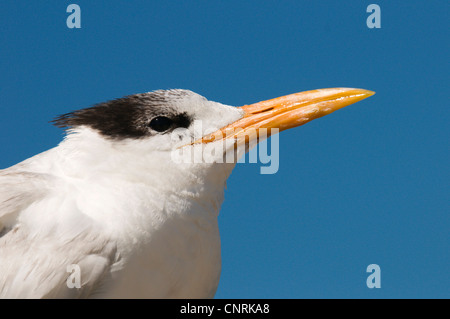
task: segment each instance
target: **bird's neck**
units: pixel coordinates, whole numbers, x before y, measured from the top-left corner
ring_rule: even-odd
[[[147,187],[150,193],[165,195],[171,194],[171,196],[180,197],[187,201],[199,203],[206,205],[205,210],[217,215],[223,199],[226,181],[235,165],[231,163],[207,163],[193,164],[177,163],[171,160],[167,152],[143,152],[136,154],[135,150],[128,152],[129,147],[122,147],[116,143],[106,140],[88,128],[69,135],[59,146],[43,154],[41,162],[45,163],[45,173],[49,173],[77,183],[89,183],[89,185],[100,185],[104,187],[116,185],[139,185],[139,187]],[[44,164],[35,166],[42,168]]]

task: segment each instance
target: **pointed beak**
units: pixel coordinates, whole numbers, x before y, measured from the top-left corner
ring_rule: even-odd
[[[289,95],[240,107],[244,112],[244,116],[240,119],[219,130],[196,141],[193,143],[207,143],[227,138],[233,138],[237,141],[243,140],[248,143],[249,130],[256,132],[255,138],[258,138],[260,129],[266,129],[266,136],[285,130],[306,124],[308,122],[331,113],[346,106],[357,102],[373,95],[375,92],[363,89],[347,88],[328,88],[302,92]]]

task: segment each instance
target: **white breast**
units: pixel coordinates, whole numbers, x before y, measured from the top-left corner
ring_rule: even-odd
[[[102,297],[115,298],[213,298],[219,282],[221,268],[220,245],[219,233],[216,220],[209,223],[197,223],[190,220],[179,219],[179,220],[169,220],[153,233],[147,242],[136,244],[133,253],[129,255],[123,265],[113,268],[111,284]]]
[[[189,191],[177,189],[165,190],[160,184],[154,187],[144,183],[104,181],[106,186],[102,191],[102,180],[97,180],[98,189],[86,186],[77,188],[82,191],[78,205],[86,214],[101,221],[110,237],[117,243],[118,260],[111,268],[110,277],[105,282],[105,286],[93,297],[110,298],[213,298],[219,282],[221,267],[220,240],[217,218],[223,198],[223,185],[213,192],[205,192],[204,187],[212,188],[203,183],[198,190],[194,185]]]

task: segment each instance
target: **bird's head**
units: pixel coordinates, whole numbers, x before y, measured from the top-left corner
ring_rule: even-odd
[[[70,128],[74,140],[92,140],[90,144],[99,149],[96,153],[104,149],[119,151],[99,153],[95,156],[101,157],[107,154],[120,154],[131,165],[142,165],[158,163],[157,167],[163,170],[173,167],[197,167],[206,172],[209,168],[225,162],[231,165],[223,165],[230,172],[237,157],[247,150],[249,145],[257,143],[259,139],[281,131],[301,125],[370,96],[373,92],[360,89],[334,88],[302,92],[240,107],[234,107],[211,101],[191,91],[185,90],[161,90],[128,96],[62,115],[53,121],[59,127]],[[236,156],[224,156],[232,151]],[[230,163],[230,158],[235,159]]]

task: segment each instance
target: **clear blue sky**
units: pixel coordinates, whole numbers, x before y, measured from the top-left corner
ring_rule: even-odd
[[[2,1],[0,12],[0,98],[1,148],[0,167],[5,168],[56,145],[62,139],[62,131],[47,123],[56,115],[128,94],[171,88],[190,89],[211,99],[232,105],[241,105],[310,89],[333,87],[357,87],[376,91],[377,95],[330,115],[280,135],[280,171],[273,175],[260,175],[258,164],[239,164],[231,176],[219,220],[221,230],[223,267],[217,298],[383,298],[450,297],[449,138],[449,1],[107,1],[54,1]],[[66,8],[71,2],[81,6],[82,29],[66,28]],[[381,6],[381,29],[368,29],[366,8],[372,2]],[[373,262],[381,267],[381,289],[368,289],[366,267]]]

